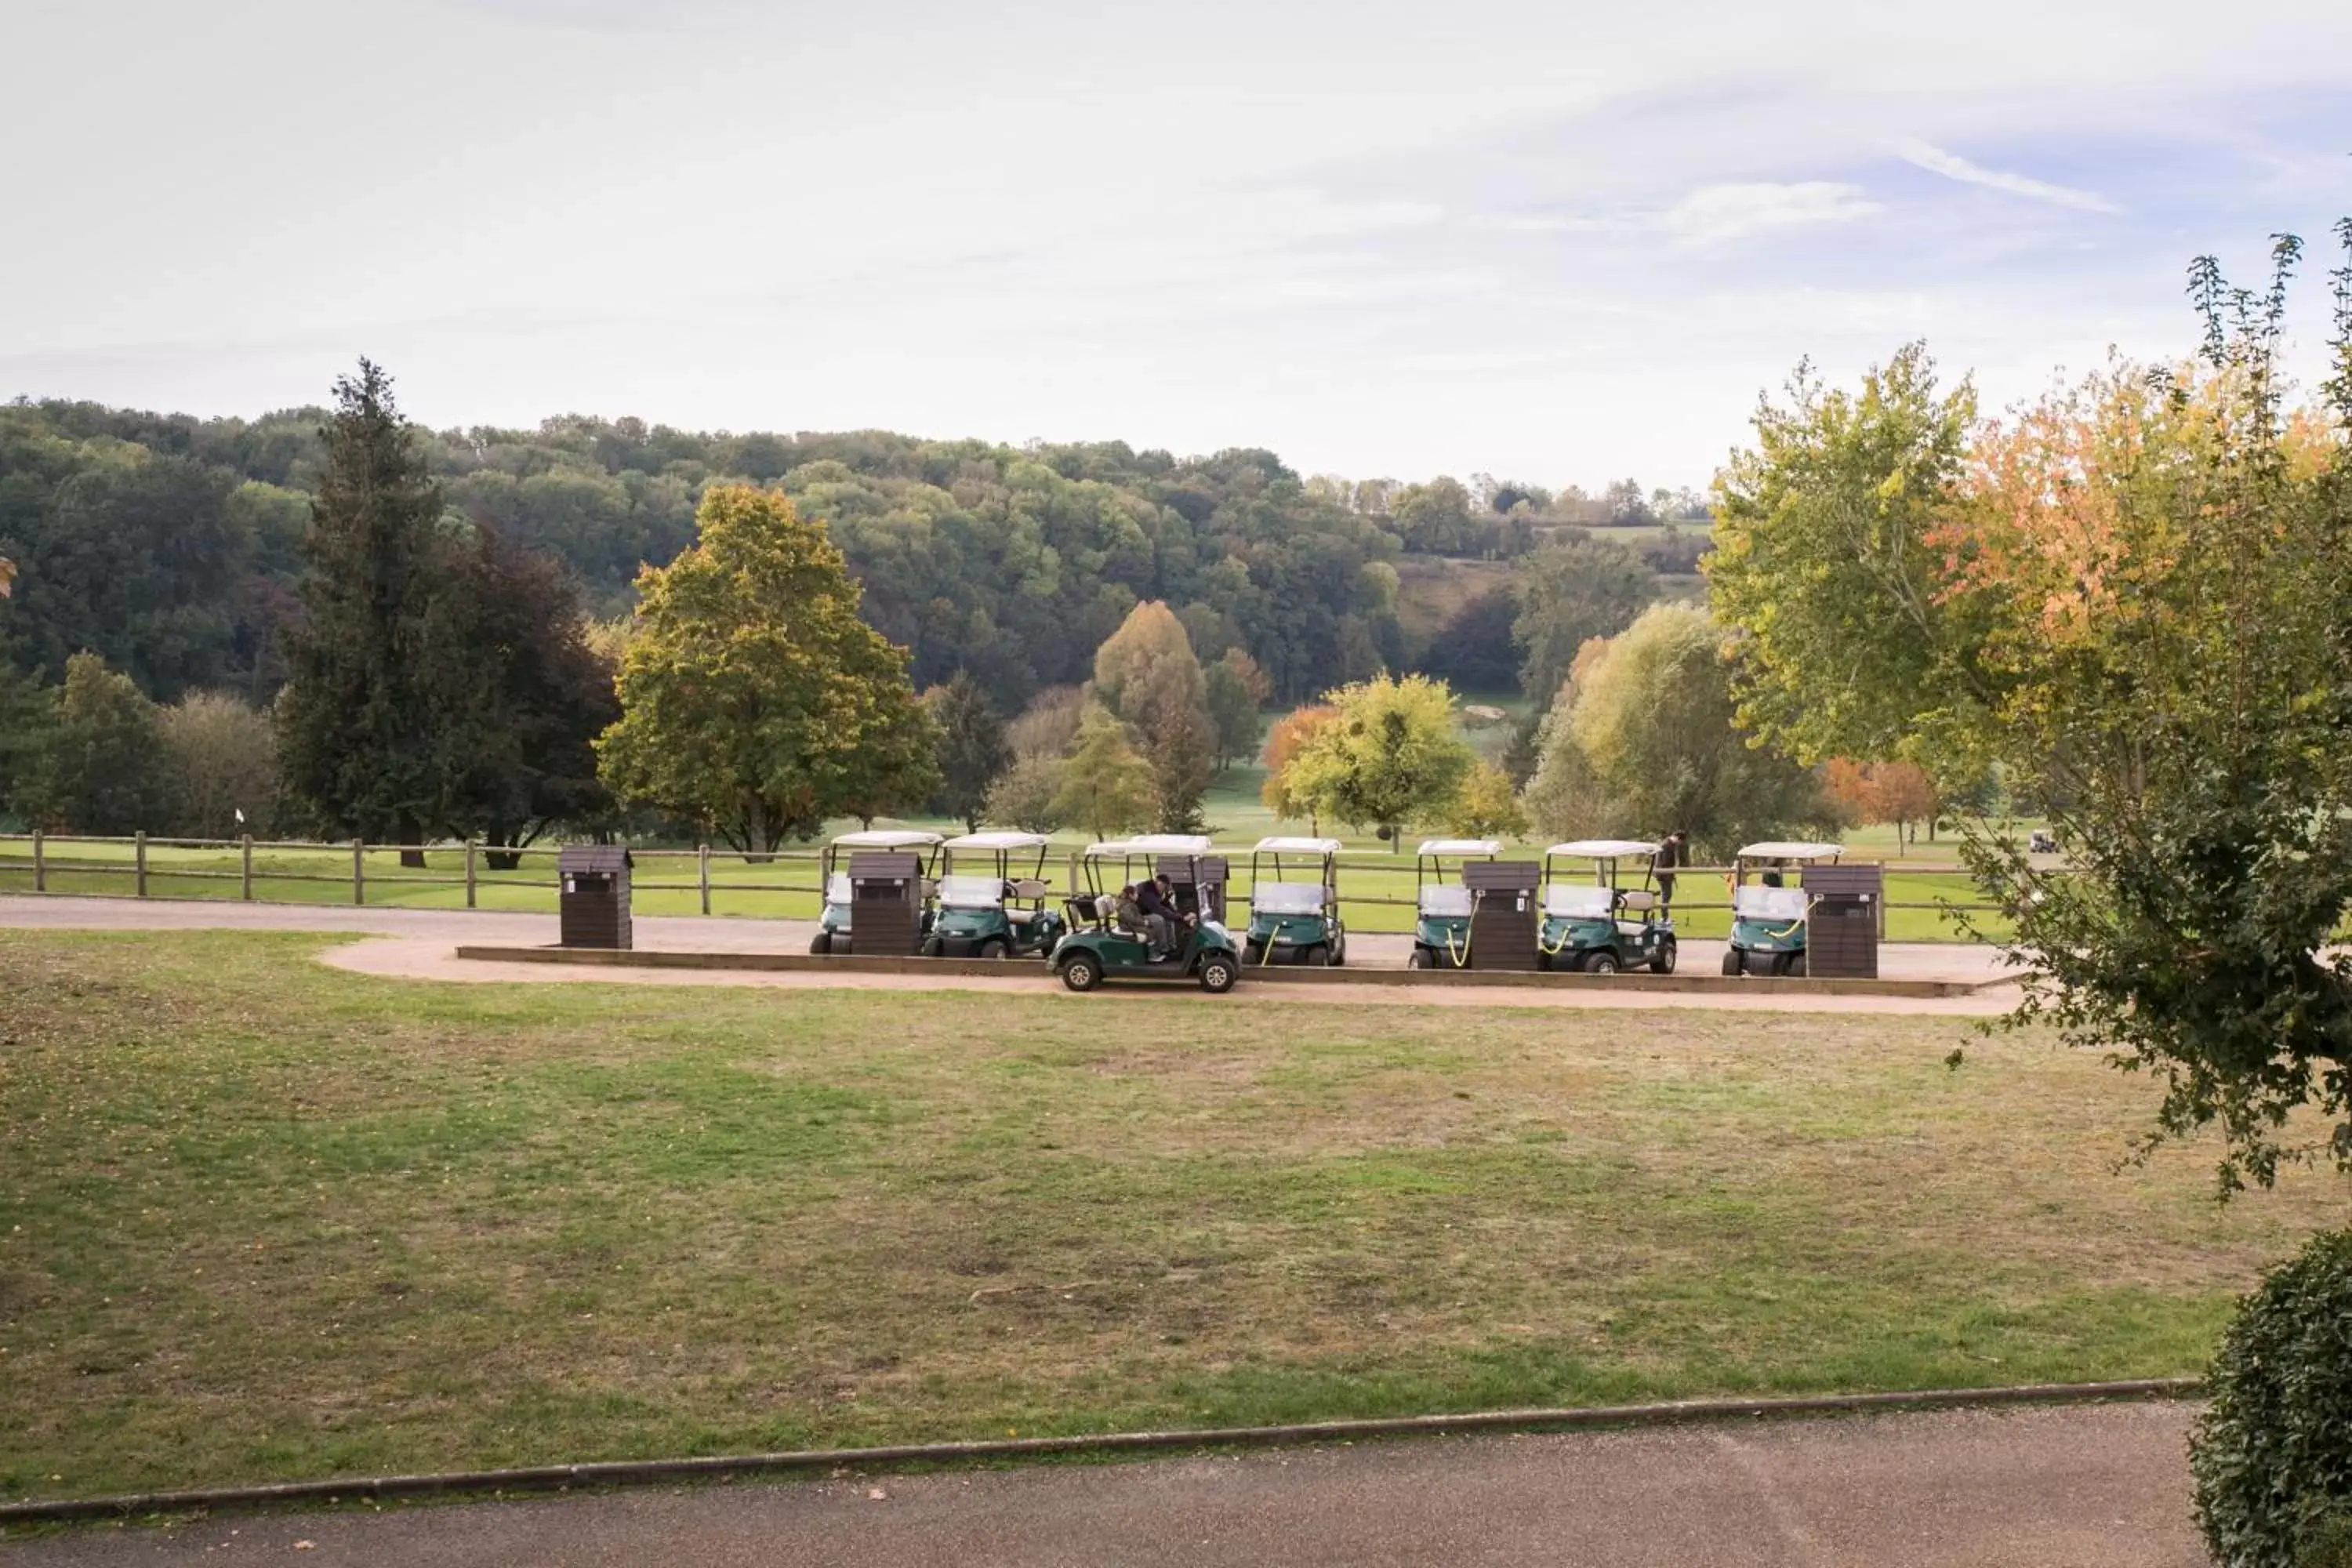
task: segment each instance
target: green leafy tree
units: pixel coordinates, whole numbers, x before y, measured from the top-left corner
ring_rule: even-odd
[[[627,646],[619,679],[620,718],[596,743],[605,779],[617,795],[694,823],[748,854],[771,854],[789,838],[812,837],[828,817],[920,803],[934,784],[936,738],[908,681],[907,654],[858,619],[859,591],[822,525],[803,521],[783,495],[732,485],[707,490],[698,515],[699,541],[667,568],[647,568],[639,577],[639,628]]]
[[[439,531],[441,498],[382,368],[362,359],[357,376],[338,379],[335,409],[323,432],[328,455],[316,500],[302,595],[309,617],[289,646],[289,684],[278,707],[278,753],[287,790],[320,822],[338,833],[421,847],[426,826],[446,815],[455,762],[443,696],[447,666],[469,655],[433,637],[436,593],[445,583],[449,553]],[[421,866],[422,853],[411,849],[403,863]]]
[[[1546,750],[1528,797],[1545,831],[1564,835],[1686,832],[1696,854],[1726,857],[1744,842],[1800,830],[1833,828],[1838,811],[1811,770],[1752,743],[1736,726],[1724,632],[1702,609],[1659,605],[1581,659],[1544,742]]]
[[[1517,837],[1528,831],[1528,819],[1508,772],[1498,763],[1481,760],[1467,773],[1444,820],[1448,832],[1466,837]]]
[[[1320,817],[1330,817],[1355,826],[1385,828],[1394,844],[1405,826],[1439,816],[1454,800],[1476,759],[1454,731],[1452,693],[1444,684],[1416,675],[1399,679],[1384,677],[1337,689],[1326,699],[1337,714],[1308,734],[1283,772],[1286,795]]]
[[[1150,823],[1159,798],[1150,765],[1129,741],[1127,727],[1108,710],[1097,705],[1086,712],[1072,755],[1060,767],[1060,784],[1049,812],[1057,821],[1085,826],[1099,839],[1139,829]]]
[[[274,830],[278,787],[275,738],[269,717],[228,692],[190,692],[159,712],[158,739],[170,778],[176,813],[169,830],[184,836],[224,839],[248,834],[268,838]]]
[[[1515,584],[1518,606],[1512,635],[1521,652],[1520,679],[1525,694],[1539,704],[1549,704],[1556,695],[1580,647],[1591,638],[1612,637],[1625,628],[1656,595],[1656,577],[1633,550],[1617,542],[1577,534],[1537,551],[1521,563]]]
[[[520,547],[491,528],[480,528],[470,541],[449,541],[443,579],[435,590],[433,696],[453,765],[438,821],[448,833],[482,839],[492,869],[512,869],[520,862],[518,851],[559,824],[577,829],[603,829],[610,823],[614,803],[597,774],[594,739],[617,718],[614,667],[593,646],[576,580],[553,556]]]
[[[1715,615],[1742,633],[1737,689],[1744,724],[1802,759],[1908,756],[1938,733],[1976,725],[1974,654],[1982,632],[1957,623],[1935,537],[1957,502],[1977,405],[1969,382],[1943,393],[1926,346],[1914,342],[1866,374],[1857,393],[1829,388],[1804,364],[1789,382],[1785,402],[1764,401],[1755,416],[1756,446],[1737,453],[1717,481],[1716,545],[1704,564]]]
[[[1058,757],[1034,755],[1019,757],[992,785],[984,806],[984,820],[1032,832],[1052,833],[1068,825],[1059,810],[1066,764]]]
[[[925,694],[925,703],[940,739],[936,767],[942,784],[933,802],[934,808],[963,821],[969,832],[978,832],[986,816],[991,791],[1014,761],[1003,721],[988,698],[968,673],[960,671],[951,681]]]
[[[1271,691],[1271,685],[1245,653],[1235,647],[1204,668],[1205,700],[1216,739],[1216,762],[1219,772],[1256,753],[1263,727],[1260,706]]]
[[[58,693],[57,712],[30,800],[34,818],[84,834],[116,837],[167,829],[174,806],[171,773],[163,758],[162,730],[156,708],[127,676],[111,669],[95,654],[77,654],[68,661],[66,679]]]
[[[1160,600],[1139,604],[1097,653],[1094,690],[1108,710],[1134,731],[1154,789],[1153,824],[1162,831],[1191,831],[1201,824],[1201,803],[1216,764],[1217,734],[1207,704],[1207,682],[1181,620]]]

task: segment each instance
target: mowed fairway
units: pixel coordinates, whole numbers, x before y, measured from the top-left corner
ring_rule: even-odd
[[[2195,1373],[2234,1293],[2344,1205],[2338,1180],[2296,1173],[2281,1192],[2214,1205],[2208,1151],[2111,1168],[2150,1113],[2150,1086],[2032,1037],[1983,1038],[1953,1020],[1664,1012],[1626,1015],[1183,1004],[995,995],[446,985],[371,980],[316,965],[317,936],[0,933],[0,1493],[11,1498],[393,1470],[1762,1391],[1853,1390]]]

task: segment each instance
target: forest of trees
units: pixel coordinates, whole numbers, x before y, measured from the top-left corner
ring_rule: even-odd
[[[1039,689],[1083,680],[1095,649],[1137,602],[1158,598],[1175,607],[1202,660],[1244,648],[1288,702],[1380,671],[1496,656],[1499,622],[1475,619],[1422,647],[1399,625],[1394,560],[1409,552],[1515,559],[1583,526],[1705,516],[1698,498],[1619,482],[1599,498],[1475,477],[1412,485],[1300,477],[1263,449],[1184,459],[1117,444],[1013,448],[974,441],[929,442],[887,433],[715,435],[570,416],[525,430],[417,431],[419,448],[451,514],[562,560],[599,616],[625,614],[640,564],[665,564],[690,542],[700,493],[719,480],[782,485],[804,515],[826,522],[863,587],[869,623],[912,652],[914,679],[926,688],[967,670],[1002,710],[1017,712]],[[230,689],[266,703],[285,679],[285,632],[300,615],[301,544],[324,461],[319,407],[210,421],[58,401],[0,405],[0,556],[19,565],[9,654],[19,668],[57,683],[74,652],[95,652],[161,702],[193,689]],[[1644,545],[1657,570],[1690,572],[1705,521],[1675,545],[1654,535]]]
[[[642,566],[667,564],[695,541],[698,505],[724,483],[783,489],[803,517],[824,524],[860,590],[859,616],[908,654],[918,691],[961,680],[1005,716],[1090,679],[1098,649],[1141,604],[1165,604],[1209,679],[1217,766],[1255,752],[1253,701],[1279,710],[1386,672],[1438,674],[1465,691],[1522,689],[1546,702],[1582,640],[1616,632],[1660,593],[1660,575],[1692,574],[1710,526],[1700,497],[1619,480],[1596,496],[1476,475],[1412,483],[1298,475],[1264,449],[1184,458],[1116,444],[1014,447],[872,433],[706,435],[624,419],[564,416],[530,430],[405,428],[415,462],[443,541],[419,541],[431,572],[478,581],[470,612],[445,594],[433,614],[477,616],[516,598],[583,612],[606,668],[615,665]],[[0,561],[14,563],[13,594],[0,603],[0,705],[31,701],[53,718],[77,657],[94,658],[73,700],[151,703],[164,734],[181,707],[230,723],[224,701],[263,711],[278,702],[315,604],[313,509],[329,473],[328,408],[215,420],[22,398],[0,406]],[[1438,621],[1401,613],[1398,563],[1411,555],[1502,564],[1509,576]],[[593,793],[536,778],[441,789],[446,798],[508,797],[465,818],[497,843],[526,837],[551,799]],[[478,712],[573,713],[539,690],[579,686],[578,654],[550,643],[516,679],[538,684],[530,699],[479,698]],[[0,744],[0,816],[88,817],[62,787],[10,789],[32,767]],[[561,777],[586,776],[585,742],[567,742]],[[609,710],[609,697],[563,701]]]

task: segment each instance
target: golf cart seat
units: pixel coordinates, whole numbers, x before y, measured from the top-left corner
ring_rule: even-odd
[[[1807,912],[1807,896],[1801,888],[1752,886],[1739,888],[1734,895],[1734,912],[1740,918],[1778,922],[1788,922],[1804,919]]]
[[[1297,916],[1320,916],[1325,910],[1325,890],[1319,883],[1269,882],[1254,889],[1251,906],[1254,913]]]
[[[1544,911],[1547,916],[1566,919],[1606,919],[1612,915],[1613,904],[1612,889],[1596,885],[1554,885],[1546,891]]]
[[[1039,906],[1051,889],[1046,883],[1034,878],[1013,880],[1006,889],[1006,920],[1015,926],[1024,926],[1034,921],[1044,912]],[[1014,907],[1015,901],[1028,907]]]
[[[1618,895],[1618,908],[1624,912],[1633,914],[1644,913],[1658,908],[1658,900],[1655,894],[1646,889],[1627,889]]]
[[[1064,902],[1072,928],[1108,931],[1115,911],[1116,900],[1109,895],[1072,894],[1066,897]]]

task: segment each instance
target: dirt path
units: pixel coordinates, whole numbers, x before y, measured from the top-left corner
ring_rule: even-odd
[[[1539,1563],[1672,1568],[2196,1568],[2207,1561],[2191,1522],[2184,1440],[2190,1408],[2173,1404],[1990,1412],[1976,1411],[1564,1436],[1435,1439],[1099,1466],[877,1477],[204,1521],[165,1530],[94,1529],[18,1543],[9,1561],[35,1568],[279,1561],[310,1568],[443,1568],[486,1563],[537,1568],[688,1563],[711,1568],[933,1568],[940,1564],[1073,1568],[1282,1564],[1282,1568],[1524,1568]]]
[[[1003,977],[804,973],[560,966],[460,961],[453,955],[457,944],[542,946],[555,940],[555,918],[533,914],[0,895],[0,927],[108,930],[232,929],[355,933],[377,939],[333,948],[321,955],[330,965],[381,977],[469,983],[611,984],[793,989],[952,990],[1060,994],[1040,965],[1016,961]],[[1394,989],[1370,985],[1247,986],[1247,998],[1302,1005],[1636,1009],[1685,1007],[1783,1012],[1998,1015],[2015,1004],[2012,988],[1945,998],[1641,992],[1593,986],[1569,991],[1534,987],[1417,988],[1407,1001]],[[634,922],[638,946],[654,951],[803,953],[814,922],[647,916]],[[1892,944],[1881,950],[1883,977],[1987,983],[2001,974],[1997,954],[1986,948],[1957,944]],[[1402,936],[1357,936],[1351,959],[1370,966],[1401,967],[1410,943]],[[1720,961],[1722,942],[1696,941],[1685,945],[1685,963],[1697,973],[1710,973]],[[1212,1001],[1187,987],[1106,987],[1100,997],[1154,995]]]

